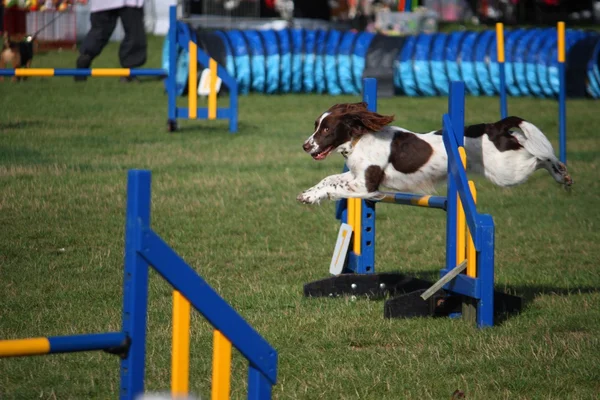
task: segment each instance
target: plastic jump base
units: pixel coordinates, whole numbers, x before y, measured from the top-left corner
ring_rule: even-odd
[[[450,90],[449,113],[443,116],[443,137],[449,160],[448,171],[448,193],[447,197],[435,196],[426,196],[408,193],[386,193],[386,197],[379,202],[356,199],[345,199],[338,202],[335,217],[353,227],[352,244],[347,254],[346,264],[342,274],[304,284],[304,296],[311,297],[367,296],[372,299],[387,299],[384,306],[384,318],[404,318],[418,316],[463,316],[476,322],[478,327],[492,326],[503,314],[520,312],[522,305],[520,297],[494,291],[494,225],[491,217],[477,212],[471,186],[467,181],[461,153],[464,127],[464,83],[452,82]],[[440,278],[446,277],[447,281],[433,282],[408,276],[401,273],[375,274],[375,208],[377,203],[388,203],[440,209],[447,212],[446,237],[446,266],[440,270]],[[375,78],[365,78],[363,97],[370,111],[376,111],[377,88]],[[457,264],[461,256],[467,266],[465,273],[458,273]],[[465,237],[468,231],[472,243],[459,242],[458,237]],[[432,294],[425,301],[421,296],[435,284],[435,288],[427,292]],[[459,244],[465,249],[460,257],[458,251]]]
[[[201,119],[208,120],[225,119],[229,121],[229,131],[233,133],[238,130],[238,89],[236,80],[228,73],[226,69],[219,65],[201,49],[198,48],[195,35],[191,32],[187,24],[177,21],[176,12],[176,6],[170,6],[170,25],[168,34],[169,42],[167,57],[168,63],[165,69],[123,68],[60,69],[48,68],[30,68],[0,69],[0,76],[20,78],[31,77],[139,77],[165,77],[168,98],[168,107],[167,131],[172,132],[178,129],[177,119]],[[186,61],[188,96],[188,107],[177,107],[176,102],[177,96],[181,91],[177,81],[177,62],[181,51],[185,51],[195,62]],[[208,85],[208,107],[197,108],[198,76],[198,63],[210,71],[210,77]],[[229,107],[217,107],[217,90],[216,86],[217,76],[229,90]]]
[[[213,398],[229,398],[231,348],[232,344],[248,361],[248,400],[265,400],[271,398],[272,387],[277,381],[278,355],[276,350],[251,326],[206,282],[156,234],[150,226],[151,192],[151,172],[141,170],[129,170],[127,186],[127,205],[125,239],[125,256],[122,331],[118,332],[9,340],[0,340],[0,358],[59,353],[101,350],[118,355],[121,359],[121,380],[119,395],[121,400],[133,400],[144,392],[144,377],[145,373],[148,285],[150,266],[182,296],[181,300],[195,308],[215,328],[215,348],[213,352]],[[180,396],[186,394],[189,368],[189,348],[175,346],[176,340],[189,342],[189,324],[180,326],[182,313],[174,313],[172,366],[173,388]],[[176,354],[185,349],[188,354]],[[186,316],[189,322],[189,308]]]

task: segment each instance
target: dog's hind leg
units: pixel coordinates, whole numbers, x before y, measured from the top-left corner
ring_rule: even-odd
[[[305,204],[318,204],[322,200],[338,200],[344,198],[358,198],[375,200],[380,198],[381,194],[376,191],[369,192],[364,181],[357,180],[351,172],[344,173],[330,176],[325,178],[316,185],[306,190],[297,196],[297,200]]]

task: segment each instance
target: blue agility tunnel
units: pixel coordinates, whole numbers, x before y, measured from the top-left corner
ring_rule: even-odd
[[[395,37],[366,32],[298,28],[294,29],[267,30],[193,31],[200,47],[220,64],[236,79],[241,95],[252,92],[268,94],[305,93],[320,93],[332,95],[357,94],[362,91],[362,80],[366,75],[376,77],[380,85],[380,96],[446,96],[449,81],[464,80],[467,93],[476,96],[498,96],[500,87],[496,47],[496,36],[493,30],[424,34],[402,37]],[[557,52],[557,32],[555,28],[518,29],[505,30],[505,66],[507,94],[511,96],[556,97],[559,91]],[[586,30],[566,30],[567,65],[567,96],[572,97],[600,98],[600,33]],[[187,75],[188,53],[183,49],[178,49],[177,62],[177,94],[182,96],[187,94]],[[163,68],[168,68],[168,53],[163,50]],[[168,48],[167,37],[164,49]]]

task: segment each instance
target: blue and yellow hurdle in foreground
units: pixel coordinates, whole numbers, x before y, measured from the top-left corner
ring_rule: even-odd
[[[45,337],[10,340],[0,340],[0,357],[15,357],[61,353],[88,351],[125,348],[127,344],[127,336],[123,333],[105,333],[101,334],[93,334],[50,337]]]
[[[229,120],[229,132],[237,132],[238,122],[238,93],[237,82],[226,70],[197,46],[193,32],[189,29],[188,25],[177,21],[176,12],[176,6],[170,6],[169,49],[169,70],[160,69],[126,68],[60,69],[56,68],[32,68],[0,69],[0,76],[15,77],[150,77],[165,77],[168,97],[168,131],[176,131],[178,119],[207,120],[225,119]],[[178,52],[177,46],[189,52],[189,59],[196,62],[189,62],[188,79],[188,102],[187,107],[177,107],[177,85],[176,81]],[[198,62],[209,72],[208,79],[202,81],[202,91],[207,93],[207,107],[198,107]],[[218,80],[229,88],[229,107],[218,107],[217,101],[218,89]]]
[[[6,340],[0,340],[0,358],[89,351],[103,351],[120,357],[120,385],[118,391],[120,400],[134,400],[144,392],[149,275],[150,267],[172,286],[174,291],[171,390],[174,398],[187,395],[189,390],[190,311],[193,306],[214,328],[213,346],[212,400],[228,399],[230,394],[232,348],[236,349],[248,362],[247,385],[247,399],[252,400],[267,400],[271,398],[272,388],[277,382],[278,355],[275,349],[150,227],[150,210],[151,176],[150,171],[130,170],[128,174],[122,321],[121,331],[113,332]]]

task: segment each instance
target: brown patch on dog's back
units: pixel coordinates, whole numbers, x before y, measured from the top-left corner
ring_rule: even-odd
[[[367,168],[365,172],[365,176],[366,188],[369,193],[377,191],[383,179],[384,175],[383,169],[380,166],[372,165]]]
[[[519,124],[523,122],[523,119],[515,116],[511,116],[497,122],[488,124],[484,123],[466,126],[464,132],[464,136],[470,138],[478,138],[487,133],[489,140],[493,143],[497,150],[501,152],[513,150],[518,150],[522,148],[522,146],[515,137],[511,134],[510,129],[515,128],[519,128]],[[436,135],[442,135],[442,130],[440,130],[435,132]]]
[[[391,145],[391,152],[389,157],[389,161],[399,172],[407,174],[416,172],[420,168],[428,161],[433,153],[432,146],[412,133],[404,131],[400,131],[394,135]]]

